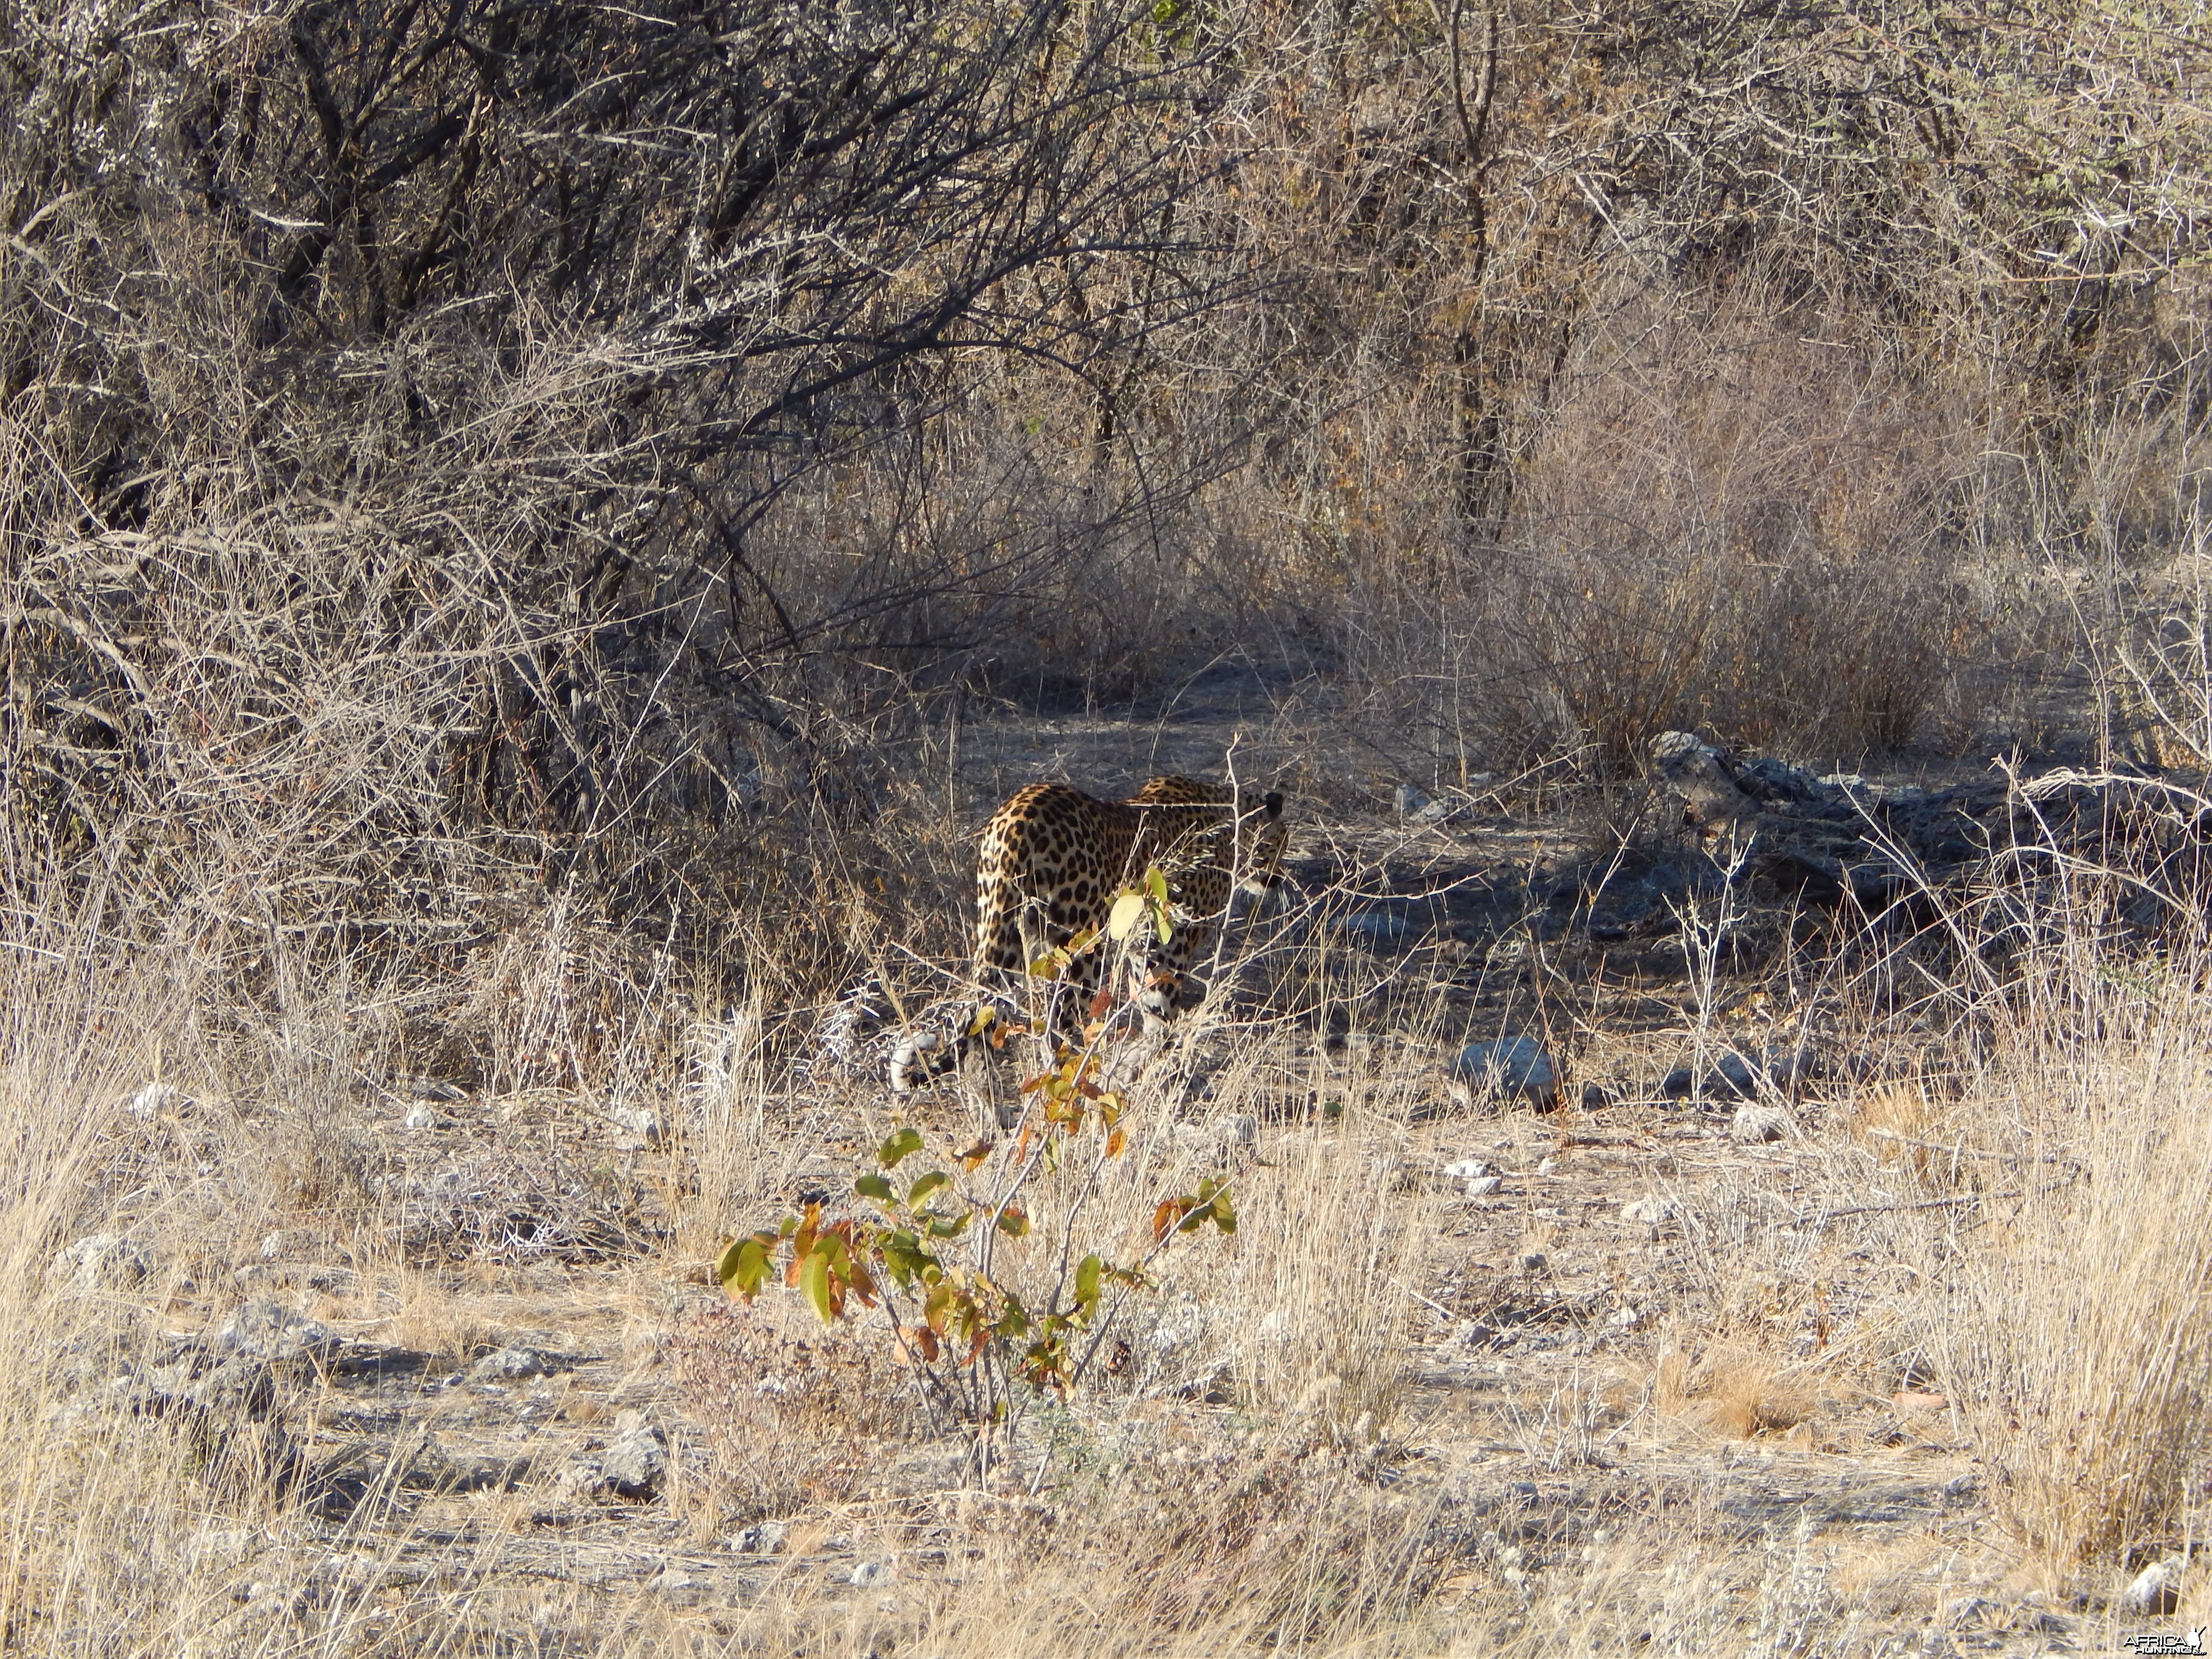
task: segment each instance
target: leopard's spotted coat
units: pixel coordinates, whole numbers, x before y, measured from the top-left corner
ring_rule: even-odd
[[[1012,996],[1033,962],[1088,929],[1103,930],[1114,897],[1156,865],[1167,878],[1173,933],[1146,950],[1140,1002],[1147,1018],[1163,1020],[1194,1000],[1188,970],[1211,941],[1238,887],[1258,890],[1274,881],[1286,834],[1280,793],[1240,792],[1177,775],[1153,778],[1126,800],[1102,800],[1061,783],[1034,783],[1001,805],[982,832],[978,856],[978,921],[972,968],[981,994]],[[1107,950],[1097,946],[1077,956],[1066,976],[1073,991],[1054,1002],[1061,1035],[1072,1034],[1097,990]],[[925,1061],[920,1045],[907,1044],[893,1061],[893,1086],[902,1090],[957,1065],[967,1038],[938,1045]]]

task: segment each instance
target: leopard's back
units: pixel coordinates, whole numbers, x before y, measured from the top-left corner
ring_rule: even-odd
[[[1105,930],[1115,897],[1157,866],[1167,878],[1170,917],[1168,939],[1145,940],[1136,948],[1146,1021],[1164,1020],[1195,999],[1184,975],[1212,936],[1237,884],[1271,881],[1284,847],[1281,795],[1255,795],[1172,774],[1151,779],[1127,800],[1102,799],[1058,781],[1030,784],[1008,799],[987,823],[979,842],[973,976],[985,1004],[1017,994],[1034,963],[1087,933]],[[957,1036],[949,1042],[912,1038],[892,1063],[893,1087],[903,1091],[957,1066],[970,1039]],[[1102,943],[1076,954],[1066,978],[1081,995],[1055,999],[1053,1034],[1071,1037],[1097,985],[1109,952]],[[989,1023],[980,1007],[962,1025],[970,1034]]]
[[[987,824],[980,842],[977,871],[978,921],[974,963],[978,971],[1019,975],[1045,950],[1064,945],[1084,928],[1102,926],[1113,897],[1128,878],[1144,830],[1143,813],[1127,803],[1098,799],[1063,783],[1030,784],[1007,800]]]

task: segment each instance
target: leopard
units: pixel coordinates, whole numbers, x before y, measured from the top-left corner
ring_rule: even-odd
[[[1157,1030],[1203,1000],[1190,969],[1208,948],[1238,890],[1262,896],[1278,884],[1288,829],[1280,792],[1259,793],[1177,775],[1153,777],[1125,800],[1101,799],[1061,781],[1033,782],[1008,799],[986,824],[980,839],[972,979],[980,997],[957,1037],[906,1041],[891,1060],[891,1088],[903,1094],[957,1067],[998,1007],[1009,1006],[1032,964],[1090,933],[1104,932],[1114,900],[1156,866],[1166,878],[1170,932],[1164,941],[1151,934],[1133,966],[1141,986],[1135,999],[1147,1029]],[[1045,1035],[1048,1042],[1074,1040],[1098,991],[1109,954],[1103,939],[1066,960]]]

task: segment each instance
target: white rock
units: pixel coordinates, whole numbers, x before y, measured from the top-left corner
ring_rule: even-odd
[[[214,1340],[216,1348],[254,1359],[275,1361],[326,1357],[343,1346],[343,1339],[328,1326],[275,1302],[247,1302],[232,1312],[218,1328]]]
[[[892,1564],[887,1561],[883,1563],[862,1562],[854,1566],[850,1574],[848,1582],[856,1588],[868,1588],[884,1583],[892,1576]]]
[[[667,1442],[665,1431],[654,1425],[641,1425],[621,1433],[601,1454],[599,1462],[599,1482],[605,1489],[623,1498],[647,1499],[657,1494],[667,1468]]]
[[[553,1375],[560,1367],[560,1363],[536,1348],[512,1344],[482,1356],[471,1368],[471,1378],[482,1382],[516,1381]]]
[[[1464,1188],[1465,1195],[1471,1198],[1492,1196],[1503,1189],[1504,1178],[1495,1174],[1467,1180]]]
[[[410,1108],[403,1120],[404,1127],[410,1131],[435,1128],[442,1125],[445,1120],[434,1109],[426,1103],[418,1103]]]
[[[1150,1343],[1157,1348],[1170,1351],[1194,1344],[1204,1334],[1207,1322],[1206,1310],[1197,1303],[1186,1302],[1180,1304],[1167,1316],[1164,1317],[1151,1334]]]
[[[1411,817],[1431,805],[1431,798],[1415,786],[1401,783],[1395,787],[1393,803],[1400,816]]]
[[[258,1534],[251,1529],[202,1528],[185,1540],[185,1556],[196,1564],[222,1563],[234,1565],[245,1560]]]
[[[1451,1067],[1452,1077],[1479,1098],[1526,1102],[1541,1110],[1557,1104],[1559,1084],[1557,1068],[1538,1038],[1522,1035],[1468,1045],[1455,1058]]]
[[[175,1113],[192,1109],[198,1103],[182,1090],[168,1084],[154,1082],[145,1085],[122,1104],[121,1109],[131,1115],[142,1119],[152,1119],[164,1113]]]
[[[1623,1305],[1607,1316],[1607,1324],[1616,1328],[1627,1329],[1635,1328],[1641,1322],[1641,1316],[1637,1310]]]
[[[54,1255],[49,1269],[56,1278],[70,1280],[79,1290],[131,1287],[150,1276],[155,1263],[150,1250],[122,1234],[100,1233],[83,1237]]]
[[[1255,1143],[1258,1138],[1258,1120],[1250,1114],[1230,1114],[1218,1120],[1214,1126],[1214,1132],[1218,1139],[1231,1145],[1248,1146]]]
[[[1674,1218],[1679,1211],[1674,1200],[1656,1196],[1630,1202],[1623,1206],[1620,1217],[1626,1221],[1655,1226]]]
[[[1448,1163],[1443,1167],[1442,1173],[1446,1179],[1469,1180],[1479,1178],[1491,1173],[1491,1167],[1486,1161],[1474,1158],[1466,1158]]]
[[[2145,1569],[2129,1586],[2120,1598],[2126,1607],[2138,1613],[2158,1615],[2172,1613],[2179,1606],[2185,1565],[2180,1556],[2166,1558]]]
[[[610,1113],[612,1121],[626,1131],[641,1138],[649,1145],[659,1144],[665,1133],[661,1115],[649,1108],[618,1108]]]
[[[1730,1139],[1746,1145],[1779,1140],[1790,1133],[1794,1126],[1790,1113],[1781,1107],[1747,1102],[1738,1108],[1729,1130]]]

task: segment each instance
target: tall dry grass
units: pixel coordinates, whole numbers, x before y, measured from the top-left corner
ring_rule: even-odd
[[[2087,677],[2106,759],[2162,733],[2168,764],[2203,767],[2207,738],[2201,563],[2203,74],[2174,7],[1960,13],[1753,16],[1730,3],[1587,15],[1550,9],[967,7],[935,31],[877,9],[198,9],[151,0],[118,11],[33,3],[0,17],[0,1091],[9,1104],[0,1277],[0,1638],[43,1651],[661,1650],[710,1638],[650,1599],[504,1584],[422,1591],[389,1624],[365,1588],[316,1623],[240,1624],[293,1494],[104,1385],[228,1296],[265,1238],[312,1216],[394,1285],[404,1330],[463,1355],[483,1316],[420,1263],[367,1102],[434,1085],[568,1121],[659,1110],[683,1170],[659,1193],[615,1159],[546,1176],[633,1255],[693,1253],[800,1181],[823,1145],[888,1121],[879,1096],[797,1085],[789,1068],[827,1000],[870,967],[925,988],[963,953],[963,725],[1146,700],[1155,713],[1225,663],[1281,716],[1279,750],[1324,794],[1520,769],[1602,778],[1675,725],[1830,758],[2048,731],[2051,659]],[[1807,1548],[1702,1557],[1655,1524],[1603,1544],[1538,1585],[1439,1583],[1421,1503],[1392,1504],[1382,1473],[1406,1419],[1405,1322],[1431,1212],[1395,1173],[1411,1098],[1380,1066],[1334,1079],[1340,1115],[1290,1141],[1274,1122],[1279,1036],[1219,1032],[1212,1109],[1265,1124],[1239,1235],[1173,1256],[1171,1285],[1130,1310],[1129,1436],[1042,1411],[1026,1468],[1085,1494],[1056,1538],[956,1516],[977,1563],[961,1592],[896,1628],[930,1651],[1442,1652],[1850,1643],[1856,1608]],[[1978,1227],[1899,1237],[1940,1285],[1923,1317],[2020,1535],[2055,1559],[2108,1564],[2185,1529],[2202,1452],[2200,1265],[2183,1214],[2203,1161],[2187,1104],[2202,1071],[2189,923],[2142,924],[2124,882],[2089,908],[2007,900],[1939,940],[1854,937],[1819,972],[1881,1058],[1923,1042],[1987,1103],[1980,1165],[2062,1171]],[[1278,1018],[1382,1007],[1420,1043],[1449,1041],[1346,956],[1322,916],[1255,970]],[[699,1516],[851,1494],[866,1475],[834,1442],[909,1425],[794,1411],[822,1468],[733,1463]],[[744,1627],[763,1650],[876,1652],[888,1626],[872,1603],[786,1584]],[[1085,1222],[1136,1249],[1158,1185],[1243,1155],[1176,1138],[1164,1084],[1148,1141]],[[48,1269],[61,1244],[110,1231],[148,1243],[155,1279],[80,1295]],[[1252,1423],[1234,1442],[1193,1419],[1209,1391]],[[1773,1238],[1745,1224],[1702,1270],[1726,1304],[1731,1249]],[[197,1104],[122,1115],[149,1080]],[[446,1547],[410,1534],[360,1543],[380,1559]],[[1721,1402],[1756,1429],[1779,1390]],[[465,1217],[438,1248],[489,1249]],[[1911,1164],[1947,1204],[1960,1177]]]
[[[1926,1339],[1993,1474],[1992,1505],[2027,1546],[2063,1572],[2087,1562],[2117,1571],[2174,1550],[2192,1526],[2212,1434],[2204,1401],[2212,1375],[2212,1317],[2203,1233],[2185,1218],[2203,1192],[2208,1156],[2194,1107],[2203,1091],[2204,1033],[2187,1029],[2137,1051],[2113,1044],[2089,1067],[2058,1061],[2016,1074],[2008,1107],[2030,1117],[2038,1133],[2021,1137],[2012,1191],[1978,1236],[1953,1243],[1945,1291],[1929,1311]]]

